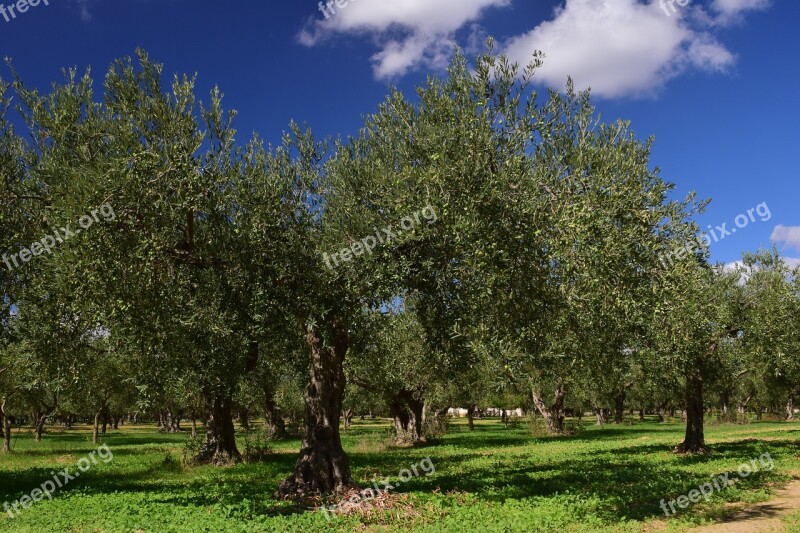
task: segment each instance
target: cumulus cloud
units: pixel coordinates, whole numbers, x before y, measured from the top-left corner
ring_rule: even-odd
[[[380,50],[372,56],[374,72],[377,78],[386,78],[405,74],[411,69],[422,66],[437,68],[445,66],[456,43],[455,36],[456,31],[479,19],[487,8],[508,6],[511,0],[360,0],[343,0],[340,8],[334,1],[325,8],[325,14],[308,22],[298,35],[299,42],[307,46],[313,46],[337,34],[351,34],[372,36]]]
[[[661,0],[563,0],[546,21],[531,21],[531,30],[507,39],[500,45],[501,51],[520,64],[528,64],[536,50],[546,54],[544,65],[537,73],[537,79],[548,86],[562,87],[568,76],[572,76],[579,90],[591,87],[596,95],[609,98],[653,95],[669,80],[691,69],[709,72],[723,72],[735,64],[736,56],[717,40],[716,31],[731,21],[739,19],[743,13],[768,7],[770,0],[715,0],[706,8],[699,5],[675,6],[675,12],[661,6]],[[470,41],[484,31],[477,25],[487,10],[511,5],[511,0],[338,0],[329,4],[324,13],[310,20],[298,35],[298,41],[307,46],[313,46],[336,35],[359,35],[371,37],[379,49],[372,57],[374,72],[379,79],[402,75],[419,67],[440,68],[446,65],[455,44],[457,31],[471,27]],[[474,43],[466,42],[466,47],[474,51]]]
[[[714,72],[723,71],[735,63],[735,55],[728,50],[707,30],[713,25],[699,8],[679,7],[669,16],[656,0],[645,3],[638,0],[617,0],[610,2],[599,0],[566,0],[566,4],[556,9],[551,20],[543,22],[527,33],[510,39],[505,45],[504,52],[517,62],[526,62],[534,50],[541,50],[547,55],[543,66],[537,73],[544,82],[560,88],[568,76],[572,76],[579,89],[591,87],[594,94],[605,97],[638,96],[652,94],[669,80],[691,68]]]
[[[717,17],[716,21],[720,24],[726,25],[741,20],[741,16],[745,11],[763,10],[770,6],[770,0],[714,0],[711,7],[713,11],[717,12]]]
[[[800,251],[800,226],[787,226],[779,225],[774,228],[770,239],[777,244],[796,249],[796,250]]]

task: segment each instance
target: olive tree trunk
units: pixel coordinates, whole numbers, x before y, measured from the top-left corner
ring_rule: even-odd
[[[265,404],[264,405],[265,426],[272,439],[282,439],[286,437],[286,427],[285,422],[279,410],[274,398],[274,391],[269,383],[265,383],[263,386]]]
[[[352,423],[353,418],[355,415],[355,411],[352,407],[343,413],[343,417],[344,427],[345,431],[349,430]]]
[[[310,327],[305,335],[311,358],[311,370],[310,381],[306,389],[304,419],[305,431],[300,452],[293,474],[282,482],[275,494],[276,499],[296,498],[314,494],[341,492],[351,486],[351,477],[348,459],[342,447],[339,427],[346,382],[343,365],[348,345],[347,329],[334,323],[331,338],[325,339],[319,326]]]
[[[468,421],[468,426],[470,431],[474,431],[474,420],[476,408],[476,404],[470,404],[468,407],[467,411]]]
[[[595,425],[601,426],[605,424],[606,422],[605,409],[597,405],[592,405],[592,411],[596,418],[596,421]]]
[[[49,413],[40,411],[36,411],[35,415],[34,424],[34,434],[35,442],[40,443],[42,440],[44,431],[44,427]]]
[[[0,405],[0,416],[2,417],[3,435],[3,453],[10,453],[11,449],[11,426],[10,419],[6,411],[6,401],[3,401]]]
[[[705,453],[709,451],[704,439],[704,416],[703,377],[699,371],[695,370],[687,376],[686,393],[686,429],[684,441],[675,448],[675,452],[680,453]]]
[[[614,419],[614,424],[622,424],[624,421],[624,409],[626,397],[626,392],[622,390],[614,399],[615,406]]]
[[[415,396],[413,392],[402,388],[389,402],[389,409],[394,419],[396,432],[396,442],[400,444],[415,444],[426,441],[423,429],[424,421],[424,400]],[[471,412],[474,412],[474,406],[471,406]]]
[[[230,396],[217,391],[211,403],[205,427],[206,431],[205,442],[198,458],[202,462],[211,462],[216,464],[241,461],[242,457],[237,447],[235,437],[235,431],[232,413],[232,400]]]
[[[562,381],[558,380],[555,392],[553,404],[548,407],[541,395],[536,390],[532,390],[532,397],[534,405],[545,420],[547,430],[551,433],[558,433],[563,431],[565,415],[563,407],[566,391]]]
[[[93,444],[98,444],[99,440],[100,426],[100,421],[104,408],[105,407],[101,407],[101,409],[97,411],[94,417],[92,440]]]

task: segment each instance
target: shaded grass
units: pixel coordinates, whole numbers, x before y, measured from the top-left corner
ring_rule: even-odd
[[[650,421],[628,425],[589,426],[574,436],[531,436],[525,426],[507,429],[497,420],[478,420],[475,432],[466,431],[464,420],[455,419],[452,432],[431,445],[417,448],[398,448],[387,444],[388,420],[358,421],[342,436],[356,482],[366,486],[385,476],[396,482],[401,471],[429,456],[435,465],[435,473],[398,484],[395,492],[409,494],[415,510],[412,516],[389,512],[363,519],[356,514],[327,521],[323,515],[270,497],[281,480],[292,470],[300,444],[297,439],[273,443],[274,452],[266,462],[221,468],[206,466],[187,468],[164,462],[167,454],[180,459],[186,435],[163,435],[146,426],[125,427],[102,438],[114,453],[113,462],[98,464],[48,499],[35,504],[15,519],[0,514],[0,529],[12,531],[291,531],[355,530],[492,531],[640,531],[655,527],[678,530],[725,515],[731,503],[765,500],[775,485],[790,478],[800,466],[800,423],[764,422],[745,425],[711,425],[706,437],[714,452],[706,456],[675,456],[670,449],[683,437],[681,424],[660,424]],[[94,449],[88,428],[80,427],[70,431],[53,431],[38,445],[25,431],[16,437],[14,454],[0,457],[0,501],[15,501],[51,477],[49,472],[71,466]],[[776,463],[774,470],[753,475],[664,521],[659,502],[682,496],[717,474],[735,469],[768,451]],[[800,513],[786,518],[790,527],[800,528]]]

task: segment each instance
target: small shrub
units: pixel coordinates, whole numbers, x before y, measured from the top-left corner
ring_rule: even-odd
[[[576,435],[580,433],[584,430],[584,425],[582,419],[567,419],[564,423],[564,428],[563,433],[569,435]],[[633,425],[632,419],[628,418],[626,420],[626,425]]]
[[[271,430],[264,428],[250,429],[244,432],[245,442],[243,457],[244,462],[249,463],[259,462],[264,460],[273,453],[273,449],[271,445]]]
[[[161,465],[163,470],[175,472],[180,472],[182,469],[181,463],[173,457],[172,453],[168,451],[162,461]]]
[[[534,436],[541,436],[549,434],[547,429],[545,419],[538,417],[533,412],[528,421],[528,426],[530,434]]]
[[[434,439],[446,435],[449,430],[449,419],[446,415],[441,417],[437,416],[434,416],[426,418],[423,428],[423,434],[429,439]]]
[[[182,465],[189,466],[196,464],[203,447],[203,437],[199,436],[188,438],[184,445],[182,453]]]

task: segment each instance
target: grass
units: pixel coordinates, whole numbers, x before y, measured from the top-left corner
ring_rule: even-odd
[[[710,425],[705,435],[714,452],[702,457],[676,456],[669,451],[682,438],[683,426],[649,421],[632,425],[588,426],[573,436],[531,436],[526,426],[504,429],[498,419],[477,421],[475,433],[467,431],[464,420],[453,420],[450,433],[428,446],[401,449],[387,444],[388,421],[357,421],[343,437],[355,480],[366,487],[377,477],[397,480],[401,471],[430,456],[436,472],[408,480],[396,488],[401,506],[387,512],[338,516],[329,522],[322,513],[271,499],[276,486],[292,469],[300,441],[273,442],[273,453],[264,462],[219,468],[208,466],[187,468],[165,457],[180,458],[187,435],[162,435],[150,427],[124,427],[103,437],[113,453],[113,461],[98,463],[52,496],[22,511],[16,519],[0,514],[0,530],[41,532],[46,530],[83,532],[320,531],[384,530],[393,531],[618,531],[681,530],[726,515],[735,505],[764,500],[781,482],[800,477],[800,423],[765,422],[742,425]],[[15,501],[53,476],[49,473],[71,467],[94,450],[87,427],[63,432],[52,430],[39,445],[25,432],[14,435],[14,454],[0,456],[0,501]],[[731,486],[665,520],[659,502],[687,494],[716,474],[732,471],[767,452],[774,458],[774,469],[739,479]],[[800,512],[783,518],[790,530],[800,532]]]

